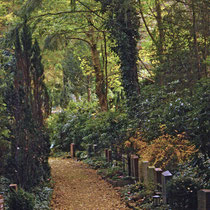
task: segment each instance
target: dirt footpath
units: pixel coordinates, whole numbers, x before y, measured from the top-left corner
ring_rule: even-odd
[[[51,166],[52,170],[52,176],[54,183],[54,190],[52,198],[51,206],[53,210],[126,210],[128,209],[125,205],[121,200],[120,195],[114,190],[112,186],[105,181],[101,179],[101,177],[96,174],[96,171],[89,168],[84,164],[75,160],[70,159],[50,158],[49,162]]]

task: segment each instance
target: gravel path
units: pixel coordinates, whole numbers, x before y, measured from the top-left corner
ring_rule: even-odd
[[[53,210],[129,210],[121,200],[120,195],[114,190],[112,186],[105,181],[101,179],[101,177],[96,174],[96,171],[89,168],[84,164],[75,160],[70,159],[50,158],[49,162],[51,166],[52,172],[52,176],[54,183],[54,190],[52,198],[51,206]]]

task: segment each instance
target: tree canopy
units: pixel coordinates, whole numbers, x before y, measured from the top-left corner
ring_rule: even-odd
[[[5,168],[10,165],[11,179],[20,184],[24,189],[29,190],[47,178],[49,174],[49,168],[47,162],[51,146],[55,150],[68,151],[70,143],[74,142],[79,149],[86,149],[89,144],[99,144],[101,149],[108,147],[113,148],[117,145],[129,154],[136,151],[160,165],[163,161],[150,155],[157,152],[156,147],[163,149],[169,140],[174,147],[171,151],[179,155],[167,159],[175,165],[183,161],[182,157],[188,157],[195,151],[197,157],[202,154],[205,158],[209,157],[209,146],[210,127],[209,116],[210,92],[208,9],[208,0],[202,0],[91,0],[0,0],[0,116],[1,120],[0,125],[0,155],[4,156],[0,172],[5,173]],[[178,150],[175,146],[180,140],[182,144]],[[59,113],[50,115],[52,110]],[[184,155],[180,148],[185,148]],[[188,148],[190,155],[186,155]]]

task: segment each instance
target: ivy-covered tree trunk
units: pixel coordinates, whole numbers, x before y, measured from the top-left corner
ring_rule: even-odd
[[[110,36],[111,40],[115,43],[115,47],[112,49],[116,52],[120,59],[122,79],[122,83],[130,106],[132,105],[138,96],[140,92],[138,81],[137,68],[137,62],[138,52],[136,47],[137,45],[137,41],[139,38],[138,30],[139,28],[139,19],[135,7],[135,1],[131,0],[112,0],[108,1],[104,0],[99,0],[102,5],[102,12],[107,13],[108,15],[108,19],[106,22],[106,27],[110,32]]]
[[[11,90],[7,95],[7,105],[9,112],[14,119],[11,125],[13,137],[12,144],[12,149],[11,153],[12,155],[11,163],[13,167],[11,172],[15,182],[25,189],[29,189],[45,179],[49,174],[48,158],[49,152],[49,138],[43,127],[43,111],[45,108],[49,108],[48,97],[43,80],[44,78],[43,74],[44,70],[41,64],[41,59],[39,47],[36,40],[33,46],[32,42],[32,38],[29,27],[27,26],[25,21],[21,34],[18,29],[16,32],[15,51],[16,64],[14,78],[14,84]]]

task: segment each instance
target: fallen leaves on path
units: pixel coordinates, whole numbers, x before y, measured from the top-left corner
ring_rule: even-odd
[[[75,160],[70,159],[50,158],[49,162],[51,166],[52,172],[52,177],[54,182],[54,190],[52,198],[51,206],[53,210],[126,210],[128,209],[125,204],[121,200],[120,195],[114,190],[112,186],[102,179],[101,177],[97,175],[96,171],[89,168],[84,164]]]

